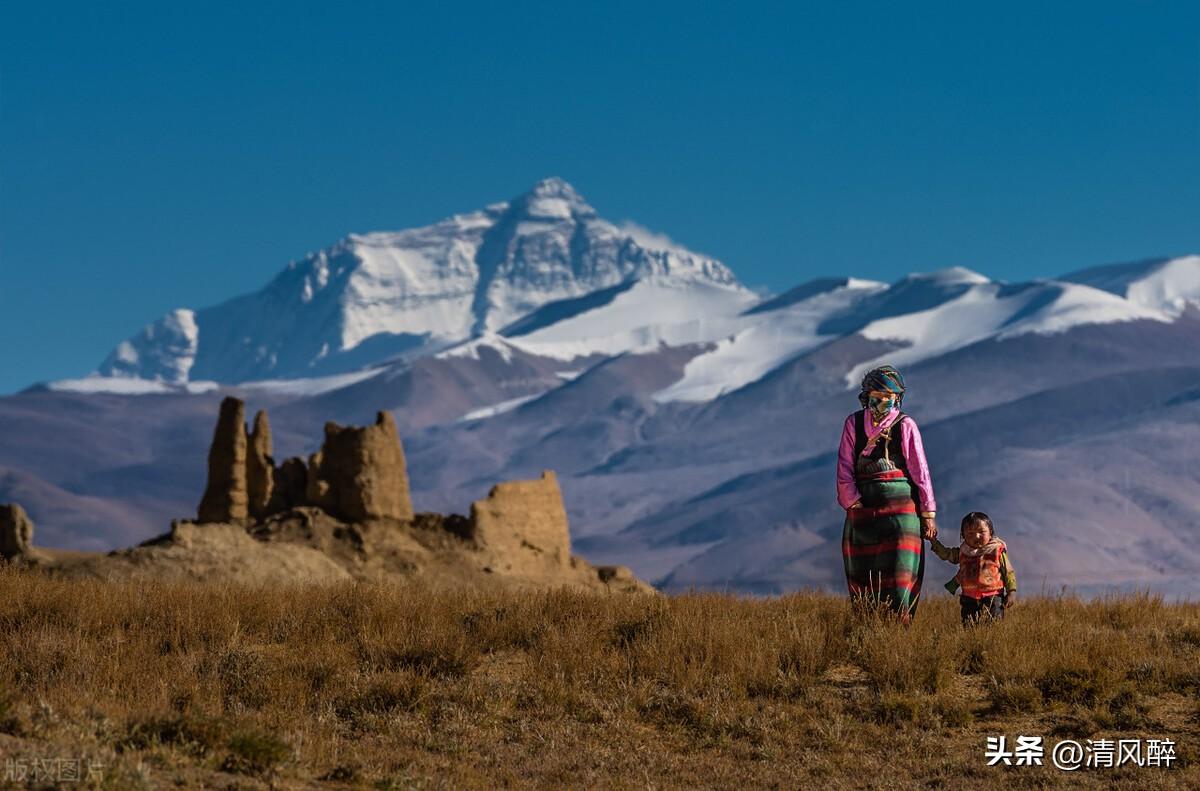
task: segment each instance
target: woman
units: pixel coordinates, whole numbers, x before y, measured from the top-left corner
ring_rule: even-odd
[[[912,418],[899,411],[905,390],[903,377],[890,365],[870,370],[863,379],[859,400],[864,409],[849,415],[845,422],[838,454],[837,487],[838,502],[846,511],[841,549],[851,599],[867,598],[887,605],[907,624],[915,613],[924,571],[924,539],[936,538],[936,504],[918,427]]]

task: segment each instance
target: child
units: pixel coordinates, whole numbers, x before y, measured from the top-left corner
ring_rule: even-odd
[[[944,586],[952,593],[961,586],[960,601],[963,625],[970,624],[986,613],[993,618],[1002,618],[1003,610],[1015,604],[1016,577],[1003,541],[995,537],[991,519],[983,512],[970,512],[961,520],[960,535],[963,541],[961,547],[947,548],[934,537],[931,541],[932,549],[939,558],[959,565],[958,574]]]

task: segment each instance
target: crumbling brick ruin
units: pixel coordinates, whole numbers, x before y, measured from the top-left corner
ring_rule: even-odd
[[[533,552],[542,563],[550,567],[564,567],[570,562],[570,551],[568,522],[556,476],[552,471],[544,471],[540,479],[505,482],[493,486],[486,499],[474,502],[471,507],[470,521],[472,537],[491,558],[493,566],[506,570],[512,563],[511,552],[524,549],[523,554]]]
[[[323,446],[307,460],[292,457],[276,467],[273,459],[269,421],[265,410],[256,414],[252,431],[246,433],[244,402],[230,396],[222,402],[209,456],[208,483],[198,510],[198,521],[252,526],[297,508],[317,508],[340,522],[353,524],[380,521],[413,523],[414,519],[404,452],[394,419],[389,412],[379,412],[374,426],[343,427],[331,422],[325,425]],[[546,470],[539,479],[495,484],[486,498],[472,504],[469,518],[455,517],[453,533],[475,544],[487,569],[501,572],[534,568],[549,573],[569,567],[571,560],[568,519],[554,472]],[[449,530],[452,518],[426,514],[422,524],[439,524]]]
[[[309,502],[346,521],[359,522],[371,519],[411,520],[413,515],[404,455],[394,420],[389,412],[379,412],[375,425],[366,427],[343,427],[331,422],[325,425],[325,440],[320,451],[310,457],[307,475],[307,495]]]
[[[198,522],[246,523],[248,516],[247,467],[247,439],[244,418],[244,404],[240,399],[226,398],[222,402],[208,458],[208,481],[204,495],[198,508]]]
[[[246,462],[246,481],[249,515],[256,520],[260,520],[269,514],[273,493],[275,475],[269,422],[265,411],[260,411],[255,416],[254,427],[248,438]]]
[[[209,454],[208,483],[198,510],[198,521],[240,524],[257,523],[274,514],[303,506],[314,506],[345,522],[359,522],[384,519],[410,521],[413,517],[404,455],[393,416],[379,411],[375,425],[366,427],[343,427],[331,422],[326,424],[324,444],[306,463],[300,458],[287,459],[276,469],[273,457],[269,420],[266,411],[257,412],[252,432],[246,434],[244,402],[230,396],[223,401]]]

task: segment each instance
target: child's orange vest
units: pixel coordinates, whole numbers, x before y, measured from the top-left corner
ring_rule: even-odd
[[[962,589],[962,595],[978,598],[1004,589],[1004,583],[1001,573],[1000,560],[1007,546],[1001,541],[997,541],[995,546],[989,550],[973,557],[960,553],[959,571],[956,577]]]

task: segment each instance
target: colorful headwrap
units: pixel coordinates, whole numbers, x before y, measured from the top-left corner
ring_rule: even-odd
[[[900,372],[890,365],[886,365],[869,370],[862,380],[861,391],[859,395],[859,401],[865,409],[868,404],[868,394],[871,390],[892,392],[896,394],[896,404],[898,408],[901,404],[905,390],[904,380]]]

